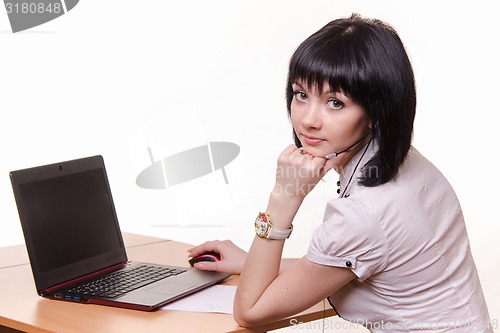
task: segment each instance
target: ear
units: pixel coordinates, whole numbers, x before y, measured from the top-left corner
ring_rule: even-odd
[[[371,130],[375,130],[379,127],[378,124],[379,126],[379,122],[378,120],[374,122],[372,121],[374,120],[370,119],[369,118],[368,127]]]

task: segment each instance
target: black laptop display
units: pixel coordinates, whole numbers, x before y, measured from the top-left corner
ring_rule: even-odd
[[[101,304],[143,310],[153,310],[169,302],[222,280],[229,275],[219,273],[198,271],[190,268],[174,267],[131,262],[128,261],[102,156],[94,156],[81,159],[14,171],[10,175],[37,291],[43,297],[77,302]]]

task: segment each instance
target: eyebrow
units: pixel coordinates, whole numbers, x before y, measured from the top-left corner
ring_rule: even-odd
[[[327,85],[330,89],[326,91],[324,91],[320,93],[321,95],[328,94],[340,94],[345,95],[342,90],[338,90],[336,91],[332,89],[331,89],[330,85]],[[300,89],[305,90],[306,90],[302,85],[302,84],[296,81],[295,81],[291,84],[293,85],[297,85]],[[309,86],[307,90],[311,89],[309,88]],[[323,87],[325,86],[324,84]]]

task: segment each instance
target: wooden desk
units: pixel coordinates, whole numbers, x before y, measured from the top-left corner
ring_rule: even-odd
[[[324,310],[324,304],[320,303],[297,316],[254,329],[246,329],[238,326],[230,314],[205,313],[159,310],[152,312],[146,312],[95,305],[79,304],[45,299],[37,295],[26,251],[24,245],[0,248],[0,333],[21,331],[30,332],[90,332],[181,332],[185,333],[214,332],[263,332],[289,326],[291,318],[296,318],[298,322],[306,322],[336,315],[329,305]],[[187,266],[187,250],[192,245],[158,238],[123,233],[129,259],[181,266]],[[237,285],[238,276],[232,276],[223,282],[227,285]]]

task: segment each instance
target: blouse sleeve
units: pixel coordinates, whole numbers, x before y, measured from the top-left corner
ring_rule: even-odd
[[[332,199],[327,205],[324,217],[324,222],[314,232],[306,257],[312,262],[323,265],[350,268],[361,282],[384,269],[387,263],[388,255],[388,245],[387,240],[378,220],[373,215],[368,213],[363,205],[359,202],[350,198]]]

